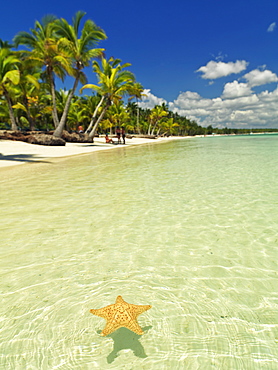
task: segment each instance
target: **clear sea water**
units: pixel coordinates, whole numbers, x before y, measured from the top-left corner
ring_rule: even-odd
[[[63,369],[225,369],[278,370],[278,135],[195,138],[164,143],[122,148],[45,163],[23,165],[0,171],[1,216],[0,229],[0,368],[6,370]],[[123,328],[108,337],[101,337],[99,333],[104,328],[105,320],[90,313],[90,308],[100,308],[113,303],[119,294],[128,302],[136,304],[151,304],[152,308],[137,318],[145,334],[139,336]]]

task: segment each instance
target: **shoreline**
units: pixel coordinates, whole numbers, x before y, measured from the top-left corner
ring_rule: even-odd
[[[152,143],[158,143],[167,142],[175,140],[193,138],[189,136],[183,137],[174,136],[170,137],[164,137],[153,139],[132,137],[132,139],[126,139],[126,144],[106,144],[103,137],[95,138],[94,143],[77,143],[67,142],[65,146],[46,146],[26,143],[22,141],[0,140],[0,169],[10,168],[28,163],[42,163],[51,162],[51,159],[55,160],[85,154],[89,154],[97,151],[114,149]]]
[[[29,163],[49,163],[72,157],[104,150],[109,150],[148,144],[160,143],[178,140],[197,138],[209,138],[221,136],[241,136],[243,135],[217,134],[212,135],[179,136],[159,137],[154,139],[137,137],[126,138],[126,144],[107,144],[104,137],[94,137],[94,143],[67,142],[65,146],[51,146],[32,144],[20,141],[0,139],[0,171],[10,168],[16,168],[17,166]],[[278,135],[276,132],[270,133],[254,133],[253,135],[247,134],[245,136],[268,135]]]

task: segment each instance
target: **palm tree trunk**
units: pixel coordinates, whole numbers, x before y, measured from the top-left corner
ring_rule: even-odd
[[[141,134],[140,128],[139,117],[139,108],[137,104],[137,128],[138,134]]]
[[[103,109],[93,128],[89,135],[89,139],[93,141],[98,125],[100,121],[101,121],[109,106],[108,103]]]
[[[158,121],[156,122],[155,123],[152,129],[151,134],[152,135],[154,135],[154,132],[157,125]]]
[[[105,96],[102,96],[100,101],[95,109],[94,113],[93,114],[92,118],[88,127],[85,133],[87,134],[92,128],[93,124],[94,125],[96,118],[97,113],[104,100]]]
[[[31,132],[32,131],[35,129],[35,123],[33,117],[31,115],[29,107],[28,100],[26,94],[24,94],[23,97],[23,104],[26,109],[26,113],[29,124],[29,128]]]
[[[61,137],[65,126],[67,117],[71,102],[73,96],[77,87],[79,80],[79,75],[75,80],[74,85],[71,91],[69,92],[64,109],[61,119],[53,134],[53,136],[57,137]]]
[[[12,106],[12,102],[8,92],[4,87],[4,95],[8,105],[9,114],[11,122],[11,128],[13,131],[17,131],[18,130],[18,126],[17,126],[13,110]]]
[[[31,110],[27,109],[27,113],[26,111],[28,121],[29,123],[29,128],[32,132],[35,128],[35,123],[33,118],[30,113],[30,111]]]
[[[150,121],[148,128],[148,135],[150,135],[151,131],[151,123]]]
[[[48,66],[47,71],[47,72],[50,84],[52,100],[52,115],[55,128],[57,128],[59,124],[59,120],[57,111],[56,98],[55,87],[52,70]]]

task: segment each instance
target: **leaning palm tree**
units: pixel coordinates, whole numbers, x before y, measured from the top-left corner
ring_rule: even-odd
[[[89,126],[88,130],[92,129],[89,134],[89,139],[93,140],[99,123],[103,118],[109,106],[120,101],[124,96],[133,94],[134,90],[135,77],[133,73],[124,69],[132,64],[126,63],[121,66],[121,60],[112,57],[108,60],[102,58],[101,64],[97,61],[93,61],[93,71],[96,73],[98,81],[98,85],[92,84],[86,84],[81,89],[82,92],[85,88],[89,88],[95,91],[101,96],[101,100],[96,108]],[[98,112],[100,113],[97,120],[96,117]]]
[[[67,74],[73,74],[70,58],[61,46],[61,44],[55,32],[55,28],[56,16],[45,16],[41,23],[36,20],[34,29],[31,29],[31,33],[25,32],[20,32],[14,37],[13,41],[16,47],[20,45],[23,45],[30,49],[29,54],[29,58],[37,62],[40,67],[44,67],[46,80],[49,85],[52,99],[52,113],[54,126],[58,128],[59,121],[56,104],[55,85],[55,75],[56,75],[63,80]]]
[[[9,114],[11,125],[12,130],[17,130],[17,126],[13,109],[13,105],[11,97],[11,89],[19,84],[20,78],[20,73],[18,67],[20,61],[12,51],[7,48],[2,48],[0,51],[0,96],[4,96],[5,99],[8,105]]]
[[[168,112],[166,111],[164,106],[160,106],[156,105],[151,111],[151,113],[149,117],[149,122],[150,120],[148,131],[148,135],[154,135],[155,130],[157,126],[161,121],[163,118],[164,117],[168,115]]]
[[[159,130],[163,130],[163,131],[162,135],[164,136],[171,135],[175,134],[177,132],[177,128],[179,128],[179,124],[176,122],[175,122],[173,117],[168,119],[163,122],[161,127],[158,129],[158,133],[161,131]]]
[[[73,66],[72,74],[75,79],[73,86],[69,93],[60,122],[54,133],[54,136],[60,137],[64,128],[70,105],[73,96],[78,85],[79,81],[83,84],[87,83],[86,76],[83,71],[84,67],[87,67],[92,59],[103,55],[104,49],[95,48],[100,41],[106,39],[106,33],[91,20],[87,20],[84,25],[80,33],[80,23],[86,13],[80,11],[76,13],[73,19],[73,24],[71,25],[64,19],[60,19],[56,21],[54,27],[57,34],[60,38],[60,42],[61,46],[70,57],[72,62],[72,68]],[[79,39],[79,32],[81,37]]]

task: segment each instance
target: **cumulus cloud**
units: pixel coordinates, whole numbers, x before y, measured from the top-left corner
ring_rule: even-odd
[[[239,83],[238,81],[235,81],[225,84],[222,96],[223,98],[227,98],[228,99],[251,95],[252,93],[251,87],[250,87],[245,83]]]
[[[249,86],[253,87],[275,82],[278,82],[278,78],[276,74],[269,70],[264,70],[262,71],[258,69],[255,69],[244,75],[243,78],[246,79]]]
[[[223,93],[222,97],[211,99],[203,98],[199,95],[194,99],[188,99],[195,95],[190,92],[181,93],[178,98],[169,104],[171,110],[187,117],[193,119],[203,126],[211,125],[218,128],[229,127],[243,128],[246,127],[277,127],[278,103],[278,88],[272,92],[266,91],[259,94],[251,93],[245,96],[235,96],[240,91],[239,95],[249,87],[243,86],[239,87],[240,84],[230,84],[226,91],[229,97]]]
[[[267,32],[273,32],[276,27],[276,22],[274,22],[270,24],[267,30]]]
[[[175,100],[168,103],[170,110],[197,122],[202,126],[206,126],[210,125],[221,128],[226,127],[244,128],[259,127],[271,127],[269,128],[277,127],[278,107],[278,88],[270,92],[266,90],[258,94],[252,92],[251,87],[246,84],[234,81],[225,85],[221,97],[217,97],[212,99],[204,98],[196,92],[190,91],[181,92]],[[152,101],[157,101],[152,93]],[[149,105],[148,108],[154,107]]]
[[[140,107],[144,109],[148,109],[147,108],[151,109],[156,105],[160,105],[163,103],[167,103],[167,101],[165,99],[156,97],[156,96],[152,94],[150,89],[144,89],[143,94],[143,96],[141,101],[139,104]]]
[[[241,72],[247,68],[248,64],[249,63],[244,60],[238,60],[235,62],[229,62],[227,63],[220,61],[219,62],[213,61],[208,62],[206,66],[202,66],[195,72],[199,72],[203,73],[201,77],[204,79],[216,79],[218,78],[227,76],[231,74],[237,74]]]

